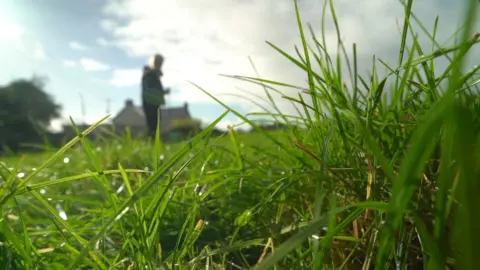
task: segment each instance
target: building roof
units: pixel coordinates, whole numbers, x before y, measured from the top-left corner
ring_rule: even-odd
[[[135,106],[132,100],[127,100],[124,107],[112,120],[113,124],[119,126],[142,127],[146,127],[145,116],[143,111],[141,107],[139,107]]]
[[[146,121],[145,116],[143,110],[140,106],[135,106],[132,100],[127,100],[124,107],[112,120],[113,124],[117,126],[128,126],[133,127],[142,128],[146,127]],[[188,103],[185,103],[184,106],[179,107],[161,108],[160,112],[161,118],[160,123],[162,132],[166,132],[172,129],[172,125],[175,120],[187,118],[191,117],[188,110]]]

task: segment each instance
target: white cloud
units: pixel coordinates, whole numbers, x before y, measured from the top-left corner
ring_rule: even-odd
[[[23,27],[17,24],[8,21],[3,18],[0,18],[0,40],[3,41],[15,41],[19,40],[24,33],[25,31]]]
[[[75,61],[71,60],[64,60],[63,63],[64,66],[69,67],[73,67],[77,65],[77,63]]]
[[[88,48],[84,45],[80,43],[75,41],[71,41],[69,44],[69,47],[74,50],[82,51],[87,49]]]
[[[110,66],[106,64],[96,60],[88,58],[82,58],[81,60],[80,58],[79,64],[87,71],[105,71],[110,69]]]
[[[117,25],[118,24],[114,21],[108,19],[104,19],[100,21],[100,26],[104,29],[108,31],[113,31]]]
[[[139,85],[141,81],[141,70],[139,69],[118,69],[113,71],[112,76],[110,83],[118,87],[127,87],[132,86]]]
[[[41,44],[37,42],[35,45],[33,57],[37,60],[44,60],[48,59],[48,58],[44,50],[42,45]]]
[[[111,45],[109,44],[111,43],[104,38],[97,38],[96,41],[99,45],[104,46],[106,46]]]
[[[262,94],[262,88],[231,79],[219,77],[218,73],[225,74],[255,76],[247,57],[251,56],[262,78],[270,79],[301,86],[306,86],[306,74],[265,43],[269,41],[289,53],[296,56],[295,45],[303,52],[295,16],[293,1],[289,0],[241,1],[235,0],[171,1],[143,0],[110,1],[104,10],[107,17],[100,23],[104,29],[115,37],[114,42],[129,55],[143,57],[146,61],[149,55],[159,52],[166,57],[163,80],[165,87],[173,87],[178,91],[171,98],[191,102],[213,101],[186,81],[192,81],[213,94],[226,93],[242,94],[235,86]],[[367,0],[353,6],[350,0],[338,0],[334,2],[343,40],[350,55],[352,43],[356,42],[359,67],[359,71],[363,73],[371,68],[371,59],[374,54],[393,65],[397,62],[400,36],[397,23],[403,24],[403,8],[398,0]],[[440,16],[438,39],[442,41],[453,34],[461,16],[462,5],[449,4],[446,0],[427,0],[414,2],[414,12],[430,30],[436,16]],[[323,1],[298,1],[303,22],[311,24],[317,37],[321,38],[321,20]],[[111,82],[115,85],[122,86],[137,84],[139,73],[142,67],[138,67],[138,71],[127,70],[114,72]],[[327,49],[332,53],[331,57],[335,60],[336,32],[331,16],[327,15],[327,22],[324,33],[327,41]],[[237,104],[250,103],[235,97],[221,97],[227,102]],[[297,91],[283,89],[287,95],[297,95]],[[307,39],[311,40],[308,28],[305,27]],[[420,36],[423,44],[427,44],[425,37]],[[277,97],[280,103],[287,104],[287,102]]]

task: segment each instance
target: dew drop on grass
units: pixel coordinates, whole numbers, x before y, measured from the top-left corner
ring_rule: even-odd
[[[66,214],[62,209],[60,212],[59,210],[59,215],[63,220],[67,220],[68,218]]]
[[[25,175],[25,173],[21,172],[17,174],[18,179],[19,178],[23,178]]]
[[[116,218],[115,216],[115,221],[118,221],[129,209],[129,207],[126,207],[121,213],[120,212]]]
[[[46,194],[46,189],[40,189],[40,194]]]
[[[240,146],[240,148],[244,148],[245,147],[244,143],[241,143]]]
[[[194,188],[194,192],[196,193],[199,187],[199,184],[197,183]]]
[[[96,149],[97,152],[99,152],[103,149],[102,148],[98,146]]]
[[[159,160],[164,160],[165,157],[162,153],[159,158],[161,159]]]
[[[65,157],[63,161],[65,164],[69,163],[70,159],[67,157]]]
[[[242,190],[244,178],[242,178],[244,177],[240,178],[239,185],[239,190],[241,191]]]
[[[37,168],[33,168],[30,170],[35,171],[37,170]]]
[[[125,184],[123,184],[117,189],[116,194],[118,194],[122,192],[125,186]]]
[[[314,240],[318,240],[321,238],[317,235],[312,235],[312,238],[316,239]]]

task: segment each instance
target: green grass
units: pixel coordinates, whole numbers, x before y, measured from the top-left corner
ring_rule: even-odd
[[[339,42],[339,55],[330,55],[325,49],[325,37],[305,38],[313,32],[304,28],[297,8],[297,20],[302,41],[297,56],[290,55],[274,45],[270,45],[308,75],[308,90],[299,86],[299,96],[283,97],[296,105],[299,116],[285,115],[274,102],[275,87],[288,85],[262,78],[231,77],[263,85],[272,109],[261,112],[289,125],[287,131],[265,132],[255,121],[233,110],[206,90],[198,87],[227,110],[209,127],[189,141],[173,145],[137,140],[129,137],[105,139],[93,142],[84,137],[97,123],[57,151],[4,160],[0,168],[1,188],[0,264],[7,269],[330,269],[476,269],[480,260],[475,251],[480,241],[480,189],[479,176],[480,100],[478,96],[479,68],[465,71],[466,53],[479,42],[472,38],[477,1],[470,1],[457,42],[444,48],[436,42],[437,23],[431,33],[421,33],[432,38],[432,49],[421,48],[412,24],[419,29],[427,29],[417,20],[411,0],[406,2],[398,64],[390,66],[380,59],[376,60],[368,78],[357,72],[366,68],[357,66],[356,47],[346,48]],[[231,129],[227,136],[215,138],[209,134],[215,124],[229,113],[234,113],[257,131],[252,134],[238,134]],[[448,65],[443,71],[434,65],[438,58],[448,58]],[[329,11],[336,17],[331,1],[326,1],[324,14]],[[381,69],[387,69],[387,75],[378,75]],[[343,74],[345,64],[349,73]]]

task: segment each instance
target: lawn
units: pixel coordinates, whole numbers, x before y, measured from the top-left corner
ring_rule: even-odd
[[[413,36],[411,1],[407,1],[402,28],[399,61],[394,67],[383,63],[380,69],[388,71],[386,75],[377,75],[379,67],[373,67],[369,78],[359,74],[354,46],[353,59],[349,59],[350,74],[342,73],[348,54],[340,52],[341,64],[337,64],[336,56],[325,53],[321,37],[306,40],[310,33],[307,28],[298,27],[304,43],[299,49],[299,57],[286,54],[279,47],[271,46],[307,73],[309,85],[297,96],[287,97],[298,109],[299,115],[286,115],[270,100],[273,110],[265,112],[288,126],[285,130],[266,132],[254,121],[233,110],[206,90],[199,88],[225,108],[225,113],[191,140],[173,145],[127,137],[90,141],[84,135],[92,129],[86,130],[62,148],[40,153],[2,159],[0,201],[2,208],[0,263],[10,269],[341,269],[476,269],[480,260],[475,251],[480,240],[480,168],[479,164],[480,102],[478,95],[479,67],[465,71],[465,54],[479,42],[473,31],[477,1],[471,1],[456,44],[442,48],[434,41],[436,26],[430,34],[434,50],[427,51]],[[253,127],[254,133],[240,135],[231,129],[225,136],[212,137],[209,132],[227,113],[234,114]],[[267,92],[282,83],[236,76],[264,85]],[[435,69],[435,59],[449,58],[446,69]]]

